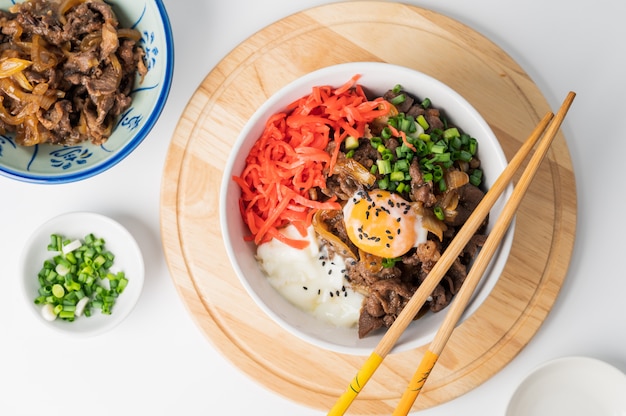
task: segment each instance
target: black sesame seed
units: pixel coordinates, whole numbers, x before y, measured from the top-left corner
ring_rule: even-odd
[[[385,246],[388,248],[390,248],[390,244],[388,242]]]
[[[321,293],[321,289],[318,289],[318,290],[317,294],[320,295]]]
[[[343,285],[341,289],[344,293],[346,290],[345,285],[344,287]]]
[[[396,222],[401,222],[401,217],[398,217],[396,220]]]
[[[303,287],[304,290],[308,290],[308,287],[304,286]]]
[[[347,297],[348,296],[348,292],[344,292],[344,297]]]
[[[328,275],[331,275],[333,270],[331,269],[329,270],[328,271]]]
[[[330,292],[330,297],[333,297],[334,296],[333,292]]]
[[[340,296],[340,291],[338,290],[336,290],[335,294],[337,295],[335,296]]]

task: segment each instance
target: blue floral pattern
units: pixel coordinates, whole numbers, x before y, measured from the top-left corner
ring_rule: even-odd
[[[134,107],[131,107],[124,113],[119,117],[118,125],[126,128],[130,131],[137,129],[140,125],[143,118],[142,114],[135,111]]]
[[[3,135],[0,135],[0,158],[3,157],[3,149],[4,145],[9,145],[13,148],[16,148],[16,145],[11,137]]]
[[[87,159],[91,157],[93,153],[87,148],[83,146],[78,145],[74,146],[65,147],[51,151],[50,154],[51,158],[50,161],[52,167],[59,168],[66,170],[73,166],[75,164],[81,165],[87,163]]]
[[[144,31],[142,34],[142,38],[140,42],[145,52],[145,56],[146,66],[148,70],[152,69],[157,63],[157,58],[159,54],[159,48],[154,44],[155,38],[155,33],[153,32]]]

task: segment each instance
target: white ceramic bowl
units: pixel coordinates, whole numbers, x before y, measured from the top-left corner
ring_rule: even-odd
[[[73,212],[54,217],[40,226],[28,240],[24,248],[19,262],[23,293],[28,309],[32,311],[35,318],[48,328],[73,336],[92,336],[100,334],[113,328],[125,319],[135,307],[143,288],[144,278],[144,263],[141,251],[135,239],[123,226],[114,220],[100,214],[88,212]],[[41,306],[35,304],[34,300],[38,295],[39,284],[37,276],[45,260],[52,258],[57,253],[48,251],[47,247],[50,242],[50,235],[56,233],[71,239],[82,239],[90,233],[105,240],[105,248],[115,255],[114,262],[110,270],[114,272],[123,271],[129,283],[116,300],[110,315],[101,314],[96,308],[90,317],[81,316],[70,322],[59,319],[52,321],[45,320],[41,313]]]
[[[579,356],[574,356],[554,359],[538,366],[522,381],[511,398],[505,416],[537,416],[552,415],[585,416],[589,415],[600,416],[626,415],[626,375],[619,369],[608,363],[595,358]]]
[[[356,74],[361,74],[359,81],[367,90],[380,95],[400,83],[406,91],[431,99],[433,105],[444,110],[453,123],[478,140],[479,144],[479,154],[485,174],[484,182],[489,188],[507,164],[499,142],[484,119],[463,97],[441,82],[415,70],[384,63],[358,62],[327,67],[308,74],[287,85],[273,95],[257,110],[244,127],[236,141],[226,165],[221,186],[220,205],[221,226],[227,252],[235,272],[250,295],[265,312],[280,325],[293,334],[319,347],[338,352],[356,355],[369,355],[382,337],[381,331],[359,340],[356,328],[347,329],[329,325],[300,310],[282,297],[269,283],[255,260],[256,247],[251,243],[245,242],[243,236],[250,233],[242,220],[238,206],[239,188],[230,177],[240,174],[244,168],[246,156],[261,133],[268,117],[282,110],[294,100],[310,93],[311,87],[321,85],[341,86]],[[394,351],[401,351],[423,345],[431,341],[444,318],[445,310],[439,313],[429,313],[410,325],[395,346]],[[496,282],[506,262],[512,240],[512,226],[496,254],[464,316],[472,314],[486,298]],[[492,209],[491,224],[503,207],[502,197]],[[511,193],[510,187],[505,196]]]
[[[166,10],[161,0],[113,0],[107,1],[113,8],[120,22],[120,27],[131,27],[140,31],[142,35],[141,45],[146,52],[146,63],[149,70],[143,82],[135,86],[131,107],[119,117],[113,133],[103,145],[97,146],[87,142],[68,147],[47,145],[38,145],[27,147],[16,144],[12,136],[0,135],[0,174],[21,181],[39,183],[65,183],[86,179],[109,169],[129,155],[146,137],[158,119],[166,102],[172,81],[174,61],[174,47],[172,33]],[[11,0],[0,0],[0,9],[6,10],[17,1]]]

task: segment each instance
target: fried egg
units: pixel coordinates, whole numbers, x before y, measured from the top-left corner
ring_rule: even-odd
[[[412,248],[426,241],[428,232],[422,225],[422,218],[414,209],[411,204],[399,195],[385,190],[376,190],[368,192],[359,190],[343,207],[343,214],[348,237],[360,249],[367,253],[385,258],[394,258],[404,255]]]

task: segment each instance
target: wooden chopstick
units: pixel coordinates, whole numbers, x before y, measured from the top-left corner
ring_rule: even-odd
[[[543,118],[517,152],[486,194],[434,266],[426,279],[422,283],[392,325],[387,331],[372,353],[351,381],[346,390],[339,398],[327,415],[331,416],[343,415],[377,369],[422,306],[470,239],[474,234],[499,197],[508,185],[526,157],[539,139],[552,119],[553,115],[550,111]]]
[[[403,416],[407,415],[443,350],[497,248],[505,233],[508,229],[513,217],[548,150],[575,96],[574,92],[570,92],[546,132],[518,182],[513,193],[505,205],[492,230],[489,234],[470,271],[450,307],[442,324],[421,361],[419,366],[410,382],[392,416]]]

